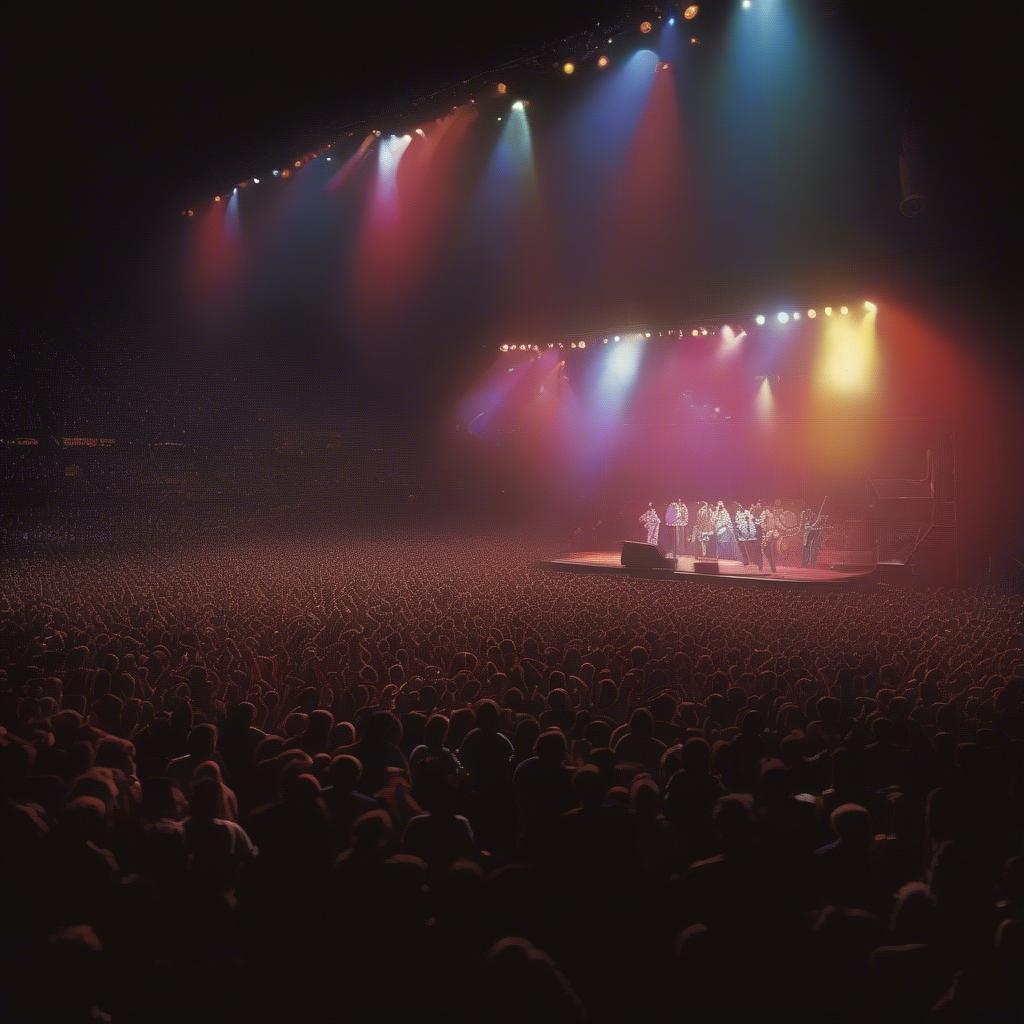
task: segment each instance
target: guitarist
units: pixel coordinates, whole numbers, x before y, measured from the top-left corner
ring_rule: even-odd
[[[821,545],[823,530],[827,523],[827,518],[824,514],[825,504],[828,500],[827,495],[817,513],[810,509],[804,509],[801,515],[802,534],[803,538],[802,561],[803,567],[816,567],[817,560]]]

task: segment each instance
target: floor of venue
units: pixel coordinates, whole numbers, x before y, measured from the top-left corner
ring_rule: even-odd
[[[752,564],[744,565],[740,560],[724,559],[712,560],[717,566],[717,573],[698,572],[695,568],[696,559],[692,556],[678,556],[674,569],[640,568],[622,565],[620,551],[581,551],[546,560],[543,564],[550,569],[567,572],[638,576],[668,577],[680,580],[703,580],[736,583],[764,584],[770,586],[790,585],[805,586],[862,586],[874,582],[876,573],[875,567],[849,568],[778,565],[774,574],[766,564],[763,570]]]

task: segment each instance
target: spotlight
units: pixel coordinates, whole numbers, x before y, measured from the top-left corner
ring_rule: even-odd
[[[691,36],[690,40],[690,44],[694,46],[699,45],[699,39],[695,36]]]
[[[877,311],[877,306],[875,303],[865,299],[864,306],[865,310],[872,312]]]
[[[690,4],[683,10],[683,17],[687,20],[693,20],[699,13],[700,9],[699,4]]]
[[[281,172],[277,169],[273,169],[275,170],[272,170],[272,176],[274,177],[278,177],[280,173]],[[328,159],[330,159],[329,156]]]
[[[788,323],[789,319],[789,315],[786,311],[782,311],[777,314],[777,320],[780,324],[784,324]]]
[[[509,350],[509,346],[507,343],[503,343],[500,347],[501,352],[508,352]]]
[[[425,138],[425,133],[423,129],[418,127],[415,131],[420,137]]]
[[[603,340],[603,344],[607,345],[609,340],[608,338],[604,338]]]
[[[757,314],[755,317],[755,323],[760,326],[762,326],[765,324],[766,320],[765,316],[762,314]]]
[[[521,111],[525,109],[525,104],[523,100],[516,100],[512,105],[512,110],[517,111]]]
[[[189,208],[186,212],[186,214],[189,218],[194,217],[194,209]]]
[[[706,336],[708,335],[708,331],[705,327],[701,329],[701,334],[702,336]]]
[[[844,305],[840,307],[840,314],[844,316],[849,314],[849,310],[847,306]]]
[[[575,349],[577,348],[577,344],[576,342],[572,342],[570,347],[573,349]]]
[[[752,5],[752,0],[743,0],[741,5],[743,9],[750,9]]]
[[[295,160],[293,166],[296,168],[301,168],[302,164],[301,160]],[[378,131],[374,133],[379,137],[381,133]]]
[[[291,175],[291,169],[286,168],[281,171],[281,178],[288,179]]]
[[[697,337],[699,333],[697,328],[693,328],[691,331],[691,336],[696,337]]]
[[[232,191],[232,195],[237,195],[238,191],[238,187],[236,186],[235,186]]]
[[[260,179],[257,177],[253,177],[252,182],[257,185],[260,183]]]
[[[214,197],[214,202],[218,203],[222,201],[222,197],[219,194]]]
[[[574,63],[568,61],[563,64],[562,71],[567,75],[572,75],[575,71],[575,67]]]
[[[653,26],[650,21],[644,20],[640,25],[640,30],[642,34],[649,34],[652,30]]]
[[[619,335],[615,335],[614,337],[614,341],[618,343],[621,339]]]
[[[500,95],[506,95],[508,87],[506,83],[500,81],[497,85],[497,93]]]
[[[650,339],[651,337],[651,332],[647,331],[649,332],[645,332],[645,337],[646,339]]]
[[[799,321],[801,319],[801,315],[799,311],[795,311],[792,315],[792,319],[795,321]]]
[[[675,18],[671,16],[668,20],[667,24],[672,28],[675,24]]]
[[[578,345],[579,350],[580,349],[585,349],[586,347],[586,341],[580,341]]]
[[[525,344],[520,344],[518,348],[522,351],[526,351],[527,347]]]
[[[658,69],[661,71],[668,71],[670,68],[670,64],[667,62],[660,62]]]
[[[824,307],[825,317],[831,317],[833,312],[832,307],[828,306]]]
[[[609,58],[605,55],[601,55],[597,61],[597,66],[602,69],[607,67],[609,63]]]
[[[332,157],[330,156],[326,156],[325,158],[326,162],[332,162]]]
[[[807,311],[807,317],[810,319],[815,319],[817,315],[816,309],[812,308]]]

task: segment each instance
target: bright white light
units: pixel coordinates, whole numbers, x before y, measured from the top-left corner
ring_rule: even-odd
[[[840,307],[840,314],[844,316],[849,314],[849,310],[847,306],[844,305]]]
[[[272,176],[277,177],[278,177],[280,173],[278,169],[274,169],[273,171],[272,169]],[[330,159],[329,156],[328,159]]]
[[[833,312],[832,307],[826,306],[824,310],[826,317],[831,317]]]
[[[815,319],[817,315],[816,309],[812,308],[807,311],[807,317],[810,319]]]
[[[865,310],[872,312],[877,311],[877,305],[869,300],[865,300],[864,305]]]
[[[511,109],[515,111],[522,111],[525,109],[525,105],[522,100],[518,100],[513,103]]]
[[[762,314],[757,314],[755,317],[755,323],[760,326],[765,324],[766,320],[765,316]]]
[[[260,183],[260,179],[257,177],[253,177],[253,180],[252,178],[253,183],[258,185]]]
[[[750,9],[752,5],[752,0],[742,0],[742,9]]]
[[[784,324],[788,323],[789,319],[789,315],[786,311],[782,311],[777,314],[777,320],[780,324]]]
[[[799,321],[801,319],[801,315],[799,311],[795,311],[792,315],[792,319],[795,321]]]

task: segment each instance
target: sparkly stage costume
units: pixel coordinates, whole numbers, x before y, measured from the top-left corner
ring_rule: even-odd
[[[724,504],[721,500],[712,513],[715,530],[717,549],[717,557],[729,559],[740,559],[740,554],[731,517]]]
[[[741,506],[737,511],[735,517],[735,524],[737,537],[745,565],[756,564],[759,570],[763,568],[763,562],[760,542],[758,535],[758,526],[752,511]]]
[[[688,523],[688,508],[683,502],[677,500],[669,504],[666,512],[665,523],[671,530],[672,552],[673,557],[679,556],[685,544],[685,528]]]
[[[653,506],[649,505],[648,509],[639,518],[640,523],[645,527],[647,538],[646,543],[656,545],[658,541],[659,528],[661,520]]]
[[[765,510],[761,516],[762,538],[762,548],[768,558],[772,573],[777,572],[776,559],[778,542],[782,535],[783,527],[781,503],[777,503],[774,507]]]
[[[711,511],[706,502],[701,501],[696,514],[692,537],[694,541],[699,542],[701,556],[706,557],[708,553],[708,543],[714,535],[714,524]]]

